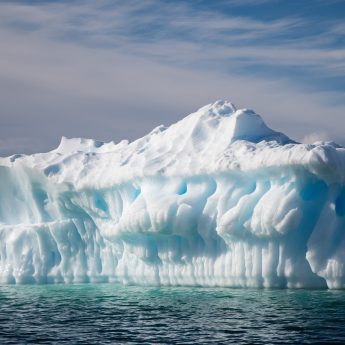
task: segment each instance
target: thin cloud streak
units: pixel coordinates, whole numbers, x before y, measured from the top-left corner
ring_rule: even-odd
[[[213,61],[215,66],[227,59],[227,70],[230,59],[232,71],[252,64],[271,65],[286,67],[299,67],[313,71],[317,68],[321,74],[345,75],[345,49],[320,45],[318,37],[322,36],[324,40],[343,35],[340,29],[343,23],[336,23],[321,33],[307,37],[296,37],[292,40],[288,38],[311,24],[300,18],[286,18],[278,20],[262,21],[249,18],[222,15],[203,11],[195,12],[191,7],[184,4],[173,5],[150,0],[144,3],[140,1],[118,2],[103,1],[97,2],[85,2],[81,4],[47,4],[39,6],[19,5],[1,5],[0,20],[3,29],[13,28],[21,22],[26,32],[31,26],[31,35],[58,40],[73,40],[75,44],[108,48],[131,54],[156,57],[163,61],[194,65],[197,59],[201,67],[206,67]],[[208,65],[202,65],[204,60]]]

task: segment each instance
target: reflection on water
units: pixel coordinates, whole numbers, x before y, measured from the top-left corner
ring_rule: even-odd
[[[305,290],[275,290],[196,288],[158,288],[123,286],[110,284],[80,285],[0,286],[0,344],[35,343],[59,344],[114,343],[208,344],[251,343],[263,344],[272,343],[280,344],[287,343],[345,343],[345,291]]]

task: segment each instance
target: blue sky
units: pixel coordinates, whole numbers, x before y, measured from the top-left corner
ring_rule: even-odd
[[[272,0],[182,1],[133,0],[121,1],[100,0],[96,1],[0,1],[0,154],[5,155],[20,152],[46,151],[57,145],[62,135],[73,137],[79,136],[118,141],[125,138],[132,140],[143,135],[159,124],[169,125],[203,105],[219,99],[228,99],[240,107],[251,108],[263,116],[268,125],[285,133],[295,139],[308,142],[318,139],[333,140],[345,144],[345,1],[329,0]]]

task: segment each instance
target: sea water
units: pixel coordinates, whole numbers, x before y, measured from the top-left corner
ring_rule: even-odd
[[[9,285],[0,287],[0,344],[109,344],[113,343],[142,344],[295,344],[345,343],[345,291],[338,290],[240,289],[217,288],[147,287],[123,286],[112,284],[82,284],[78,285]]]

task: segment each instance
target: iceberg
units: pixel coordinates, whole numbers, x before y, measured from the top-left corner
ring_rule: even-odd
[[[159,126],[147,135],[133,142],[106,143],[89,139],[68,139],[63,137],[59,146],[51,152],[0,158],[0,283],[42,283],[117,282],[125,284],[250,287],[327,288],[345,288],[345,148],[331,142],[308,144],[297,143],[282,133],[270,129],[259,115],[248,109],[238,109],[230,102],[218,101],[202,108],[169,127]]]

